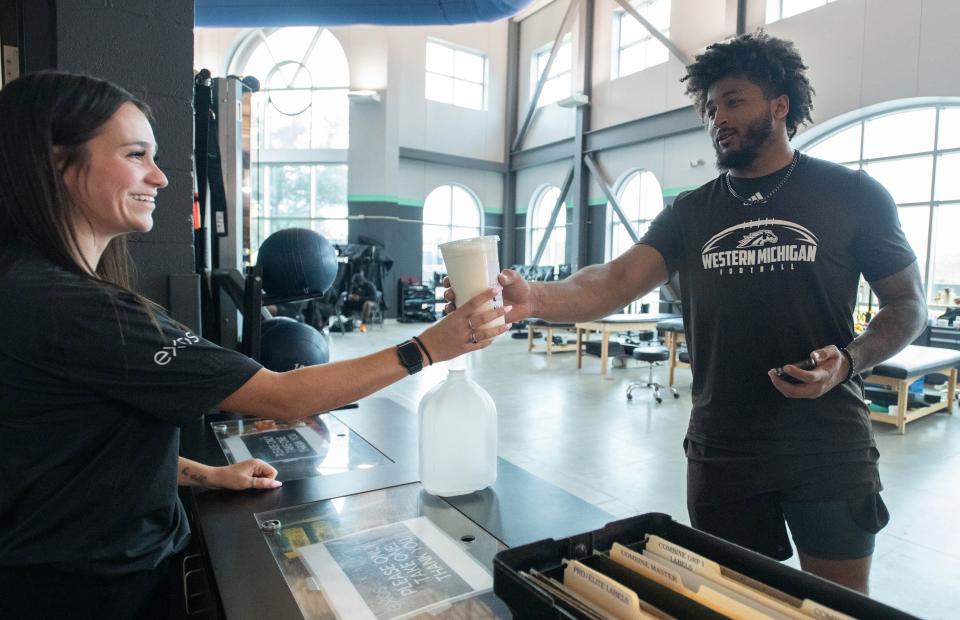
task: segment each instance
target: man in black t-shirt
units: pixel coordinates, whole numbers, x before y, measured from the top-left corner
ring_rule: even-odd
[[[789,145],[799,126],[810,120],[812,93],[801,57],[791,43],[759,33],[712,45],[687,68],[686,87],[706,122],[722,175],[677,199],[657,217],[639,243],[608,264],[587,267],[560,283],[528,283],[508,269],[499,275],[510,322],[534,315],[552,321],[584,321],[606,316],[679,274],[685,331],[691,355],[693,408],[685,444],[688,461],[688,507],[693,526],[779,559],[792,555],[784,522],[788,523],[804,569],[866,593],[875,535],[889,518],[879,497],[878,458],[859,373],[885,360],[911,342],[924,327],[926,313],[917,261],[900,228],[896,208],[889,194],[866,174],[802,155]],[[868,280],[882,307],[863,334],[855,338],[853,317],[860,274]],[[792,363],[804,360],[816,362],[811,371]]]

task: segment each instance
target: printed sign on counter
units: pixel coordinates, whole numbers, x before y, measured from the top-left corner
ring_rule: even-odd
[[[426,516],[411,519],[375,528],[298,549],[300,557],[322,588],[331,606],[340,618],[382,620],[400,618],[416,612],[422,612],[492,589],[492,576],[456,542],[440,530]]]

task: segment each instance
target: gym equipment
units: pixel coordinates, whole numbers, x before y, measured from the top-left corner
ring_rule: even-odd
[[[543,336],[543,332],[546,332],[545,346],[547,355],[551,355],[555,352],[562,351],[572,351],[576,350],[576,344],[567,342],[558,332],[570,332],[574,330],[574,323],[551,322],[535,317],[526,319],[527,327],[525,336],[518,336],[527,338],[528,352],[532,351],[535,347],[534,340]]]
[[[884,385],[895,391],[898,398],[895,416],[871,411],[871,419],[878,422],[896,425],[900,435],[905,433],[907,423],[932,413],[943,410],[952,415],[958,374],[957,367],[960,363],[960,352],[950,349],[910,345],[899,353],[873,368],[863,370],[864,382]],[[946,398],[928,406],[909,409],[909,386],[922,377],[933,372],[945,373],[948,377],[948,387]]]
[[[329,347],[324,335],[309,325],[284,317],[277,317],[263,322],[261,341],[260,362],[267,368],[276,372],[285,372],[297,368],[325,363],[329,360]]]
[[[615,355],[610,349],[610,334],[650,329],[656,327],[657,323],[667,318],[678,318],[679,315],[663,313],[646,313],[642,314],[616,314],[595,321],[576,323],[578,349],[577,354],[577,369],[581,368],[583,350],[582,343],[586,341],[587,334],[591,332],[601,332],[601,347],[600,351],[601,365],[600,378],[607,376],[608,366],[608,356]]]
[[[627,389],[626,396],[627,400],[632,400],[632,392],[638,388],[652,388],[654,397],[657,403],[662,403],[662,397],[660,391],[664,386],[654,381],[652,373],[654,366],[669,359],[670,353],[666,347],[660,346],[648,346],[646,347],[636,347],[632,354],[635,359],[648,364],[649,371],[646,383],[640,382],[630,384]],[[679,394],[676,388],[670,387],[674,398],[679,398]]]
[[[290,317],[282,316],[276,316],[262,321],[261,326],[261,339],[271,329],[279,325],[293,323],[297,323],[298,321]]]
[[[320,234],[312,230],[300,228],[291,228],[274,232],[262,244],[259,251],[257,263],[263,274],[263,289],[266,295],[278,297],[299,296],[322,294],[333,284],[338,272],[337,254],[332,244]]]
[[[669,365],[669,379],[668,384],[671,388],[674,384],[676,368],[690,368],[690,362],[689,352],[686,347],[685,342],[684,326],[682,318],[676,318],[674,319],[667,319],[657,323],[656,328],[661,337],[665,340],[665,344],[670,352]]]

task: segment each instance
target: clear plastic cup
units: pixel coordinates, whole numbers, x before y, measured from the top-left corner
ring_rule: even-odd
[[[466,302],[487,289],[498,285],[497,277],[500,271],[498,248],[499,237],[494,235],[457,240],[439,245],[450,282],[458,304]],[[499,308],[503,305],[502,294],[486,304],[487,309]],[[505,324],[504,317],[499,317],[479,327],[488,328]]]

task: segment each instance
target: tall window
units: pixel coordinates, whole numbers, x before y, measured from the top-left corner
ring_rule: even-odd
[[[347,238],[347,151],[349,144],[349,67],[342,47],[329,30],[316,27],[294,27],[270,31],[256,30],[251,32],[248,45],[241,48],[231,63],[231,72],[257,77],[262,89],[250,96],[251,138],[251,176],[250,239],[251,251],[255,254],[261,242],[274,231],[290,227],[312,228],[335,243],[345,243]]]
[[[485,109],[486,56],[482,54],[463,50],[442,42],[430,40],[426,44],[426,66],[425,95],[427,99],[477,110]]]
[[[553,186],[547,186],[539,191],[535,196],[533,204],[528,212],[527,221],[528,232],[526,254],[526,261],[529,265],[533,260],[546,232],[552,213],[561,194],[560,188]],[[565,205],[561,205],[554,227],[547,242],[544,252],[538,264],[544,266],[566,264],[566,240],[567,210]]]
[[[569,96],[571,92],[572,76],[572,63],[571,59],[572,47],[570,35],[566,34],[563,38],[537,103],[538,108]],[[535,52],[532,59],[531,67],[530,95],[532,99],[538,82],[546,67],[552,45],[548,45]]]
[[[454,240],[479,236],[482,234],[482,208],[473,194],[463,187],[456,185],[443,185],[433,190],[425,199],[423,211],[423,282],[431,282],[435,271],[443,272],[446,270],[438,248],[439,244]]]
[[[624,179],[617,196],[620,207],[638,237],[642,237],[649,227],[651,221],[659,214],[663,207],[662,189],[655,175],[649,171],[637,170]],[[633,241],[621,220],[611,206],[608,210],[607,259],[610,260],[619,256],[633,245]],[[638,301],[644,304],[651,304],[651,309],[656,310],[655,304],[659,301],[659,292],[656,289]],[[636,302],[630,306],[629,312],[639,312]]]
[[[631,74],[667,61],[669,57],[669,51],[660,41],[653,37],[645,27],[630,14],[622,10],[614,11],[613,43],[614,41],[613,75],[614,79]],[[670,33],[670,22],[671,0],[635,0],[632,4],[644,18],[669,39]]]
[[[766,22],[767,24],[799,14],[837,0],[766,0]]]
[[[947,105],[913,107],[864,118],[847,125],[817,140],[804,150],[810,155],[839,163],[853,169],[864,169],[890,192],[897,204],[902,228],[916,255],[930,305],[950,305],[944,298],[944,289],[950,288],[952,298],[960,288],[960,246],[957,242],[957,233],[960,229],[960,102]]]

